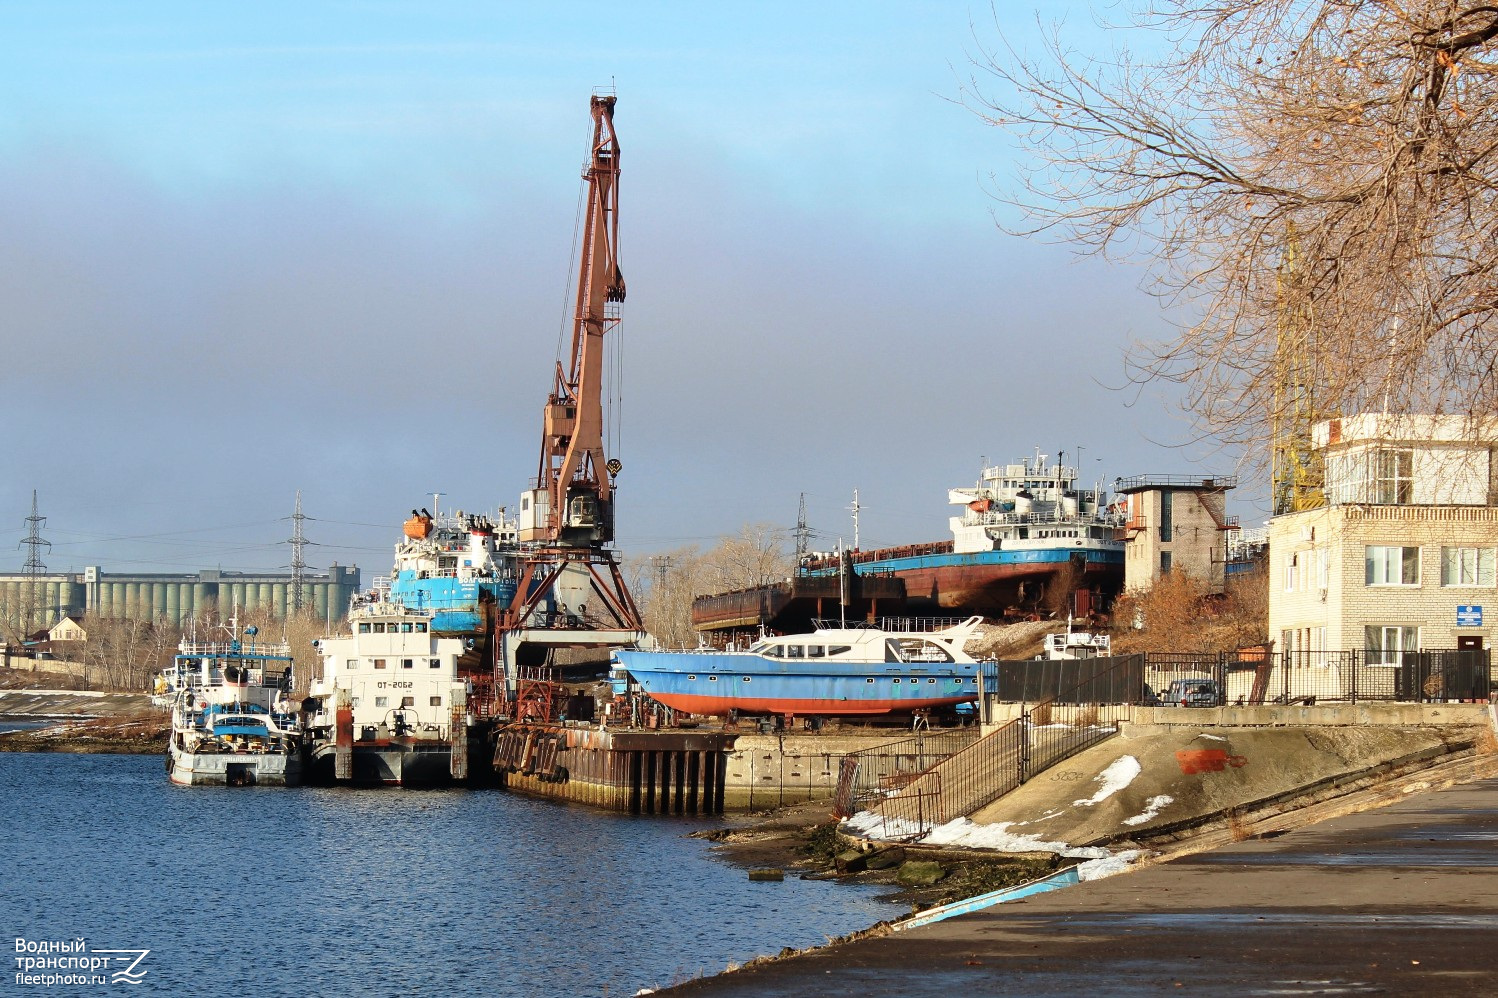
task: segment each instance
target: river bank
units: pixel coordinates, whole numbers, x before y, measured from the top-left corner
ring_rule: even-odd
[[[169,717],[165,711],[152,705],[148,695],[65,689],[24,687],[0,689],[0,752],[40,752],[152,754],[165,752],[169,731]]]

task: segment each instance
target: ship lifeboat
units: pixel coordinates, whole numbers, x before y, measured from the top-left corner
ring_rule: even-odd
[[[969,510],[978,513],[987,513],[993,505],[992,500],[988,498],[981,498],[970,501],[967,505]]]
[[[415,540],[422,540],[429,536],[432,530],[432,518],[426,515],[416,514],[404,522],[403,527],[404,534],[407,538]]]

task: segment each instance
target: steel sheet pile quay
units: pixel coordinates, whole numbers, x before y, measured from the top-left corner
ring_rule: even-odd
[[[1058,995],[1387,993],[1491,996],[1498,988],[1498,778],[1442,790],[1417,792],[1386,808],[1333,819],[1272,838],[1246,841],[1149,868],[1028,898],[888,937],[869,938],[660,992],[675,995],[900,995],[904,998],[966,994]]]

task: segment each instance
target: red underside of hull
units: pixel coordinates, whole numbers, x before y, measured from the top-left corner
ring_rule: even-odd
[[[905,581],[907,598],[916,601],[929,600],[945,608],[974,608],[1001,609],[1019,602],[1017,591],[1022,583],[1047,583],[1059,574],[1056,565],[1016,564],[1012,565],[953,566],[899,570],[893,574]],[[1079,584],[1087,585],[1099,581],[1121,582],[1122,570],[1114,566],[1089,565]]]
[[[908,713],[914,710],[950,706],[974,700],[973,696],[933,698],[851,700],[787,699],[756,697],[727,698],[712,696],[650,692],[652,698],[675,710],[710,716],[724,716],[733,708],[744,714],[778,714],[844,716]]]

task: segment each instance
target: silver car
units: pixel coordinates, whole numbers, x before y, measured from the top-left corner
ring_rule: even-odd
[[[1180,679],[1171,681],[1165,694],[1162,698],[1165,706],[1200,707],[1215,707],[1221,703],[1219,684],[1213,679]]]

